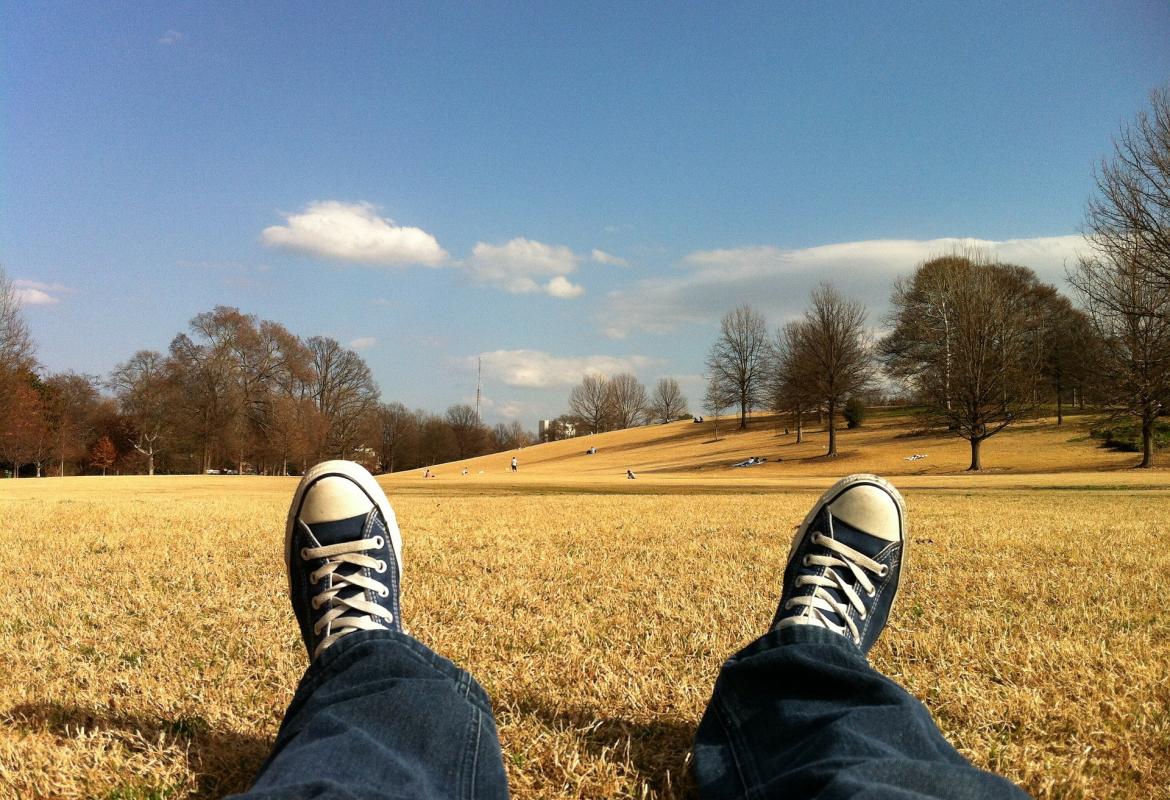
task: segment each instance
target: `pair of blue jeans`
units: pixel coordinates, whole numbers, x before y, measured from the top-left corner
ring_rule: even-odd
[[[798,627],[768,633],[728,660],[719,674],[710,704],[698,728],[694,749],[695,778],[701,798],[1022,798],[1026,795],[1007,780],[972,766],[944,739],[924,706],[891,680],[877,673],[845,638],[820,628]],[[239,798],[350,798],[431,800],[507,798],[508,787],[489,697],[471,676],[409,636],[391,630],[351,633],[320,656],[308,669],[287,712],[275,744],[252,789]]]

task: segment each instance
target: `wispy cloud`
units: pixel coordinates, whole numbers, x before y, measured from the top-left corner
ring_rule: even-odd
[[[185,38],[185,35],[181,32],[171,29],[169,29],[162,34],[157,40],[159,44],[168,45],[172,45],[177,43]]]
[[[603,333],[610,338],[621,338],[636,330],[666,333],[688,324],[709,324],[737,305],[750,302],[776,322],[796,315],[805,307],[810,290],[821,280],[832,280],[843,292],[868,304],[871,325],[878,323],[888,304],[892,280],[898,275],[909,274],[920,261],[958,250],[977,248],[1000,260],[1033,268],[1045,282],[1063,284],[1065,263],[1073,263],[1086,242],[1078,235],[1000,241],[959,238],[924,240],[880,240],[852,242],[789,250],[766,245],[694,252],[682,259],[680,275],[642,280],[629,287],[611,292],[598,320]]]
[[[465,266],[475,281],[499,287],[516,294],[543,292],[551,296],[565,299],[580,296],[584,291],[583,287],[572,283],[566,277],[576,269],[580,259],[570,248],[560,245],[551,245],[524,238],[515,238],[501,245],[480,242],[476,244]]]
[[[266,228],[260,236],[266,245],[325,259],[381,266],[416,264],[438,266],[446,260],[448,255],[439,245],[435,237],[419,228],[399,226],[392,219],[379,217],[376,207],[368,203],[348,203],[337,201],[323,201],[309,204],[303,212],[286,215],[286,225]]]
[[[595,355],[575,357],[560,357],[543,351],[531,350],[499,350],[461,359],[461,365],[466,369],[476,369],[477,358],[482,358],[485,379],[495,380],[514,387],[539,388],[570,386],[577,383],[587,374],[611,375],[648,368],[660,362],[656,359],[641,355],[621,356]]]
[[[371,348],[377,343],[377,338],[370,336],[356,338],[349,342],[349,347],[354,350],[361,350]]]
[[[51,305],[59,303],[61,294],[71,293],[73,289],[58,283],[46,283],[24,279],[15,279],[13,283],[17,300],[23,305]]]
[[[623,258],[613,255],[599,249],[593,249],[591,255],[592,260],[598,263],[624,267],[628,266],[628,261]]]

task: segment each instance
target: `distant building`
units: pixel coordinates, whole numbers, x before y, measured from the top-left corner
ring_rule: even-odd
[[[548,442],[575,437],[577,433],[574,425],[568,421],[557,419],[543,419],[538,421],[538,438],[540,442]]]

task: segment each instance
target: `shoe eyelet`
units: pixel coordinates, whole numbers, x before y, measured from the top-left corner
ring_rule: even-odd
[[[388,568],[387,562],[383,560],[379,560],[377,564],[376,571],[377,573],[381,574],[386,572]]]
[[[784,603],[784,609],[789,611],[792,607],[792,602],[793,601],[789,600]]]
[[[308,548],[301,548],[300,554],[302,559],[306,561],[310,560],[308,553]]]
[[[310,573],[309,578],[309,585],[314,586],[318,584],[319,580],[315,572],[314,573]]]
[[[311,599],[311,605],[314,610],[318,610],[321,605],[319,601],[321,598],[318,596]]]
[[[880,577],[886,577],[889,573],[889,569],[890,569],[888,565],[882,565],[882,570],[878,573]]]
[[[385,539],[381,536],[376,536],[374,540],[374,544],[375,548],[382,548],[385,544]]]
[[[810,562],[810,556],[806,555],[802,558],[802,566],[803,566],[807,567],[811,565]]]
[[[385,598],[389,596],[390,592],[388,588],[384,588],[379,591],[379,597]]]
[[[876,589],[870,589],[868,590],[867,591],[867,596],[872,598],[872,597],[876,596]]]

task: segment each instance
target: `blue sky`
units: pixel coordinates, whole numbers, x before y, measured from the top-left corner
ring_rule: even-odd
[[[163,349],[194,314],[222,303],[284,323],[297,334],[327,334],[360,348],[387,397],[435,410],[475,397],[474,357],[483,353],[488,422],[517,417],[527,425],[563,411],[568,388],[587,370],[681,376],[697,406],[702,362],[720,315],[740,302],[755,303],[775,325],[801,310],[811,286],[824,277],[868,303],[878,328],[893,277],[967,238],[1058,283],[1073,253],[1094,166],[1155,86],[1170,82],[1170,5],[1154,1],[1095,3],[630,4],[244,3],[123,4],[3,2],[0,11],[0,263],[20,285],[44,367],[102,373],[140,348]]]

